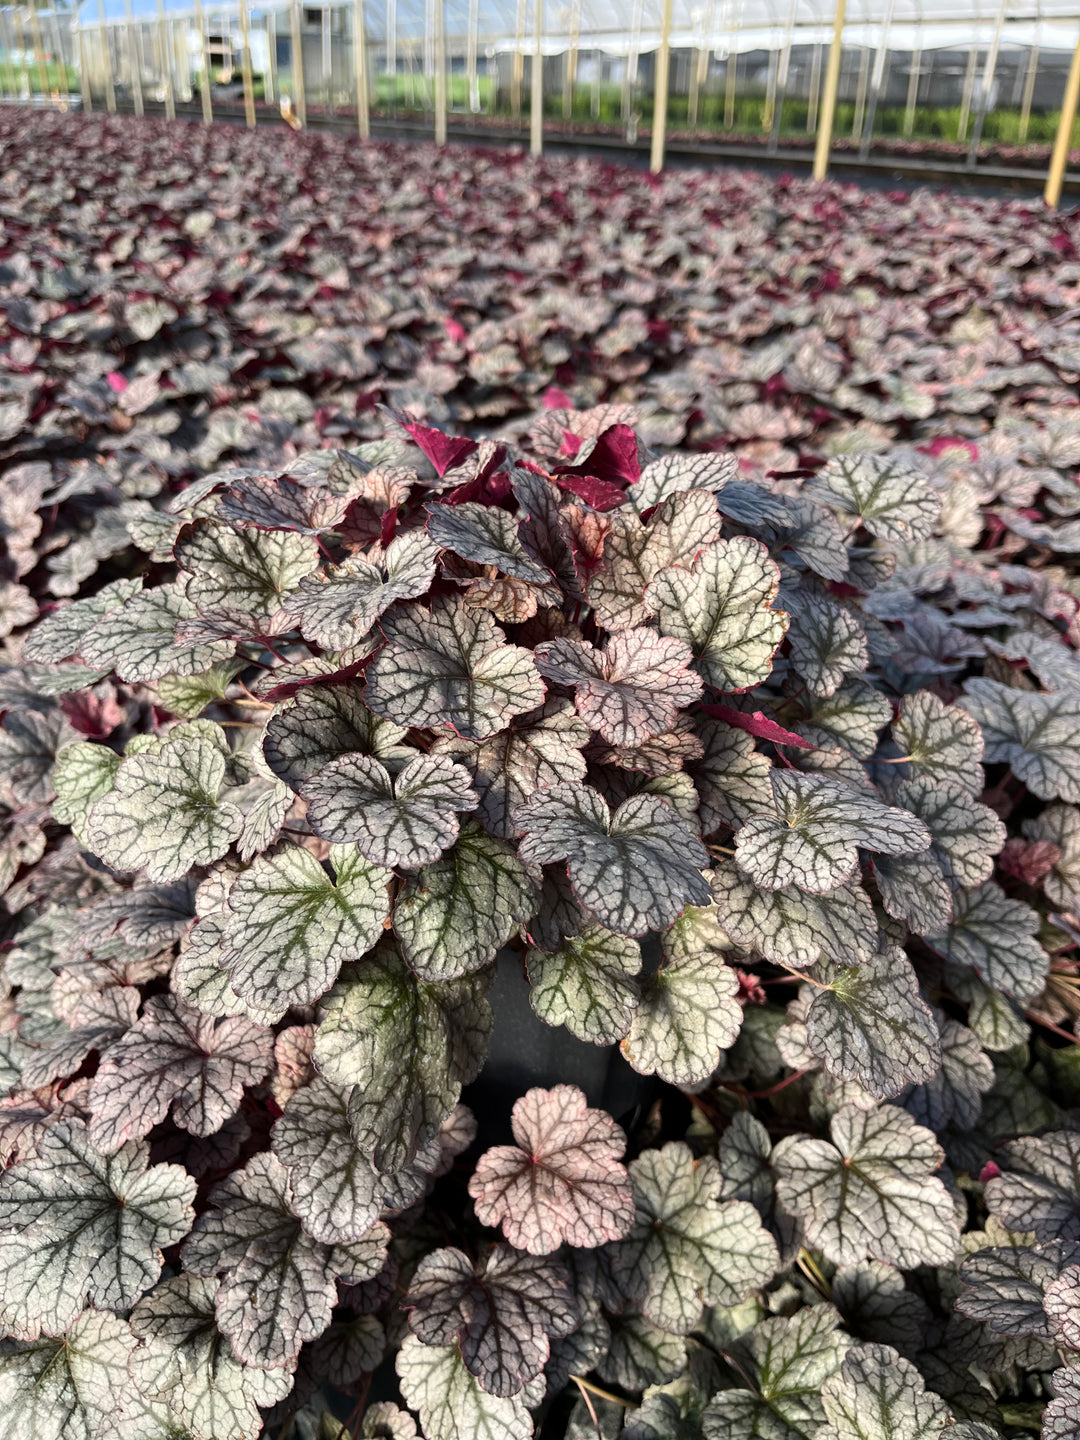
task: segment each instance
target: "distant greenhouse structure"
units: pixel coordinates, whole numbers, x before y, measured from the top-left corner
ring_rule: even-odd
[[[819,0],[362,0],[270,0],[86,0],[73,11],[24,6],[0,8],[0,86],[10,98],[50,95],[60,103],[174,115],[188,106],[208,121],[240,104],[249,125],[269,106],[297,125],[353,114],[361,134],[368,133],[372,116],[424,119],[441,142],[456,119],[528,128],[534,152],[542,147],[546,126],[650,135],[654,168],[661,164],[669,128],[702,139],[741,137],[776,155],[798,143],[815,151],[815,173],[823,173],[836,144],[870,157],[876,147],[935,140],[959,164],[975,167],[988,143],[998,158],[1056,139],[1053,167],[1064,175],[1080,83],[1079,0]]]

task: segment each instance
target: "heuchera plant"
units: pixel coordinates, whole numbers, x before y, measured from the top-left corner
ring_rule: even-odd
[[[286,468],[216,471],[160,505],[129,504],[125,523],[141,569],[49,607],[11,646],[0,735],[8,944],[0,1196],[0,1434],[49,1440],[346,1433],[323,1409],[325,1388],[357,1397],[350,1435],[524,1440],[533,1434],[705,1440],[990,1440],[1044,1419],[1048,1436],[1075,1435],[1080,1318],[1080,1142],[1044,1089],[1076,1090],[1075,1050],[1028,1045],[1027,1009],[1051,1034],[1072,1002],[1080,773],[1074,660],[1053,627],[1076,603],[1033,570],[998,571],[978,552],[955,561],[947,610],[922,603],[942,498],[925,474],[884,454],[847,455],[765,489],[724,453],[653,455],[613,408],[548,412],[532,425],[530,452],[448,436],[398,414],[380,443],[308,453]],[[485,1065],[496,965],[524,973],[536,1016],[656,1079],[629,1133],[559,1077],[502,1101],[509,1143],[482,1145],[463,1093]],[[957,690],[927,676],[956,674],[973,631],[999,633],[1001,660]],[[66,497],[41,490],[44,544]],[[1022,792],[1021,825],[1001,822]]]

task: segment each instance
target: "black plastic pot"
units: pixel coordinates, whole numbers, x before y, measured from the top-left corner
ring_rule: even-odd
[[[487,1059],[478,1079],[466,1089],[462,1097],[477,1117],[481,1147],[511,1141],[510,1113],[514,1102],[531,1088],[567,1083],[578,1086],[586,1095],[591,1106],[602,1108],[619,1120],[648,1105],[655,1089],[654,1077],[639,1075],[624,1059],[617,1045],[599,1046],[578,1040],[563,1027],[551,1027],[538,1018],[529,1002],[529,984],[519,954],[506,949],[498,955],[496,978],[489,995],[495,1019]]]

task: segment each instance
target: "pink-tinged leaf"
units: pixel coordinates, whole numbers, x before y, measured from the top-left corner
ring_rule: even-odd
[[[619,631],[599,650],[584,641],[560,639],[541,644],[535,651],[537,666],[545,679],[576,688],[576,708],[582,720],[613,746],[634,746],[672,729],[679,709],[698,699],[703,688],[701,678],[687,668],[694,659],[688,643],[659,635],[649,628]]]
[[[553,476],[554,483],[561,489],[577,496],[594,509],[603,512],[615,509],[624,503],[626,498],[623,490],[618,486],[610,482],[591,475],[579,475],[569,472]]]
[[[459,464],[478,447],[476,442],[466,438],[452,436],[399,415],[395,417],[400,425],[410,436],[433,465],[440,478],[450,469]]]
[[[260,687],[259,693],[262,698],[277,703],[293,698],[306,688],[313,686],[345,687],[362,674],[376,651],[378,645],[374,645],[369,654],[361,659],[339,668],[312,669],[311,674],[301,675],[268,688]],[[381,637],[376,635],[375,640],[381,644]]]
[[[516,1252],[499,1244],[476,1269],[466,1255],[455,1247],[437,1250],[425,1257],[417,1268],[406,1301],[411,1331],[427,1346],[458,1344],[466,1366],[487,1393],[505,1397],[517,1394],[541,1372],[550,1354],[550,1340],[573,1332],[581,1321],[568,1273],[557,1263]]]
[[[550,1090],[533,1088],[515,1103],[511,1116],[516,1145],[495,1146],[482,1156],[468,1186],[483,1224],[501,1226],[509,1243],[534,1255],[551,1254],[563,1244],[588,1249],[629,1234],[634,1218],[633,1194],[628,1173],[620,1161],[625,1148],[625,1134],[604,1111],[588,1107],[584,1093],[573,1085],[558,1085]]]
[[[789,731],[759,711],[748,714],[719,704],[705,703],[700,708],[708,715],[756,737],[778,744],[806,750],[814,749],[813,745],[802,737]]]
[[[598,436],[588,456],[589,469],[597,478],[624,485],[634,483],[640,478],[641,468],[638,439],[633,429],[626,424],[614,424]],[[556,467],[564,472],[570,467]]]

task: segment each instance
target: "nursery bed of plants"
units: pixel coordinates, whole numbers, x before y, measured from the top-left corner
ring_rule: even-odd
[[[1027,205],[682,171],[657,178],[582,161],[556,160],[8,110],[0,113],[0,760],[2,923],[0,1038],[0,1440],[530,1440],[979,1440],[1080,1437],[1080,576],[1080,266],[1077,221]]]

